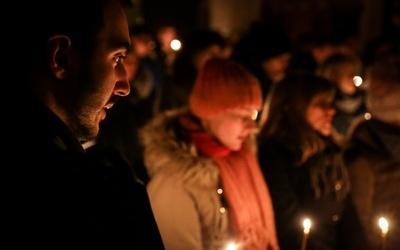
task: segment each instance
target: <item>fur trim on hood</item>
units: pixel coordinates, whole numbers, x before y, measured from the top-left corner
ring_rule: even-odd
[[[185,183],[195,185],[204,188],[218,188],[219,174],[218,167],[214,161],[208,157],[198,155],[197,150],[194,144],[185,142],[179,139],[177,134],[179,127],[179,117],[190,110],[187,108],[167,111],[157,116],[151,121],[138,131],[144,150],[144,161],[150,180],[157,172],[163,172],[169,174],[178,174]]]

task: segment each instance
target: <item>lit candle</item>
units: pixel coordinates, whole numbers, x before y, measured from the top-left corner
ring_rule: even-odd
[[[304,228],[303,232],[303,236],[301,244],[301,250],[305,250],[306,249],[306,245],[308,237],[310,232],[311,222],[309,219],[305,219],[303,222],[303,226]]]
[[[226,247],[226,250],[237,250],[237,247],[235,243],[231,242],[232,243],[228,243]]]
[[[386,236],[389,230],[389,225],[386,219],[382,217],[379,220],[379,225],[382,231],[381,235],[382,239],[381,249],[384,250],[386,249]]]

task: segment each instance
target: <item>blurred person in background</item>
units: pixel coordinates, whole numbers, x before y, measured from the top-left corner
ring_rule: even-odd
[[[341,157],[340,148],[332,136],[332,121],[335,111],[333,104],[335,89],[328,80],[310,73],[298,72],[292,72],[277,84],[271,96],[267,118],[258,135],[258,159],[271,194],[277,228],[279,244],[282,250],[300,249],[302,241],[303,229],[302,221],[307,218],[311,220],[312,226],[311,232],[307,241],[307,249],[340,249],[339,230],[340,219],[349,189],[348,176]]]
[[[231,56],[231,58],[241,63],[257,77],[260,81],[263,93],[263,98],[265,98],[273,86],[278,82],[283,79],[286,74],[289,70],[292,52],[292,45],[290,40],[286,33],[281,28],[261,22],[256,22],[251,25],[248,31],[243,34],[234,45]]]
[[[268,189],[256,158],[254,134],[257,130],[255,120],[262,103],[262,93],[258,80],[240,64],[232,60],[215,58],[207,61],[199,73],[190,94],[188,106],[167,111],[156,117],[143,128],[140,133],[144,147],[144,160],[150,179],[147,188],[152,206],[166,249],[198,249],[204,250],[229,249],[230,243],[238,249],[259,249],[278,250],[273,211]]]
[[[369,66],[377,60],[383,57],[396,53],[400,53],[399,44],[392,40],[392,38],[385,35],[382,35],[378,37],[374,39],[373,39],[367,43],[364,50],[362,54],[362,57],[363,63],[365,67]]]
[[[220,58],[224,57],[224,49],[226,45],[226,40],[219,32],[208,29],[199,29],[197,30],[193,30],[184,37],[182,41],[182,47],[180,51],[178,51],[177,56],[172,66],[172,72],[168,75],[161,93],[160,104],[160,110],[166,110],[180,107],[187,106],[189,94],[191,90],[198,73],[209,59],[216,58]]]
[[[156,50],[158,54],[159,57],[162,58],[164,64],[165,64],[167,73],[170,73],[172,69],[172,65],[173,65],[177,55],[178,51],[173,49],[171,46],[171,42],[174,40],[179,40],[178,32],[175,26],[169,25],[163,25],[157,29],[155,37],[157,44],[156,42],[157,47]]]
[[[336,95],[333,103],[336,111],[332,122],[335,134],[336,132],[344,144],[348,135],[348,131],[354,121],[358,121],[359,117],[364,117],[366,112],[365,99],[364,101],[365,92],[362,85],[357,86],[356,84],[362,84],[362,82],[356,82],[362,80],[361,76],[363,72],[362,63],[361,59],[357,56],[349,55],[341,53],[337,53],[330,56],[317,67],[316,74],[329,80],[336,86]]]
[[[299,71],[299,70],[311,73],[315,73],[320,64],[326,60],[330,56],[339,52],[340,48],[340,42],[339,38],[333,35],[319,34],[303,34],[298,40],[295,44],[290,67],[295,71]]]
[[[126,247],[141,249],[165,249],[155,221],[145,187],[133,176],[127,163],[114,151],[102,152],[114,160],[106,164],[96,155],[92,155],[83,148],[82,143],[96,139],[102,123],[117,98],[129,95],[130,88],[123,60],[131,45],[124,6],[130,2],[114,0],[93,0],[39,1],[19,1],[14,5],[18,21],[7,24],[15,30],[7,48],[23,48],[29,46],[22,57],[10,58],[8,70],[18,69],[11,87],[19,104],[7,107],[8,114],[5,131],[9,136],[9,146],[2,150],[1,182],[2,215],[0,221],[3,248],[19,248],[72,249],[78,247],[98,249],[102,248],[115,249]],[[14,67],[22,62],[24,67]]]
[[[400,166],[400,55],[393,54],[379,59],[367,67],[365,74],[366,88],[366,106],[371,115],[371,119],[361,121],[352,132],[349,144],[345,149],[344,158],[349,171],[352,188],[351,200],[356,213],[349,213],[350,215],[343,218],[345,225],[348,245],[348,249],[383,249],[381,236],[382,232],[377,220],[382,216],[389,222],[389,231],[386,237],[386,250],[392,250],[399,249],[400,245]],[[362,230],[354,228],[360,223]]]
[[[167,73],[167,66],[162,57],[157,52],[157,44],[155,39],[146,25],[135,25],[130,28],[130,35],[133,49],[132,53],[136,54],[139,61],[138,69],[131,71],[127,69],[129,79],[133,82],[132,86],[136,92],[139,99],[143,100],[152,95],[158,95]],[[156,102],[150,114],[156,114],[158,111],[157,103]],[[132,64],[127,64],[128,67]]]

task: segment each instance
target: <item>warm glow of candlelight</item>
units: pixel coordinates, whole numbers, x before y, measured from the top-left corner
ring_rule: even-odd
[[[304,232],[306,234],[308,234],[310,232],[311,222],[309,219],[305,219],[303,222]]]
[[[304,231],[301,244],[301,250],[306,250],[307,240],[310,232],[311,222],[308,218],[303,221],[303,229],[304,227],[303,233]]]
[[[226,250],[236,250],[237,248],[235,243],[229,243],[226,248]]]
[[[181,46],[181,42],[177,39],[175,39],[170,42],[170,47],[175,51],[176,51],[180,50]]]
[[[363,81],[363,79],[359,76],[354,76],[353,81],[356,87],[360,87],[362,85]]]
[[[381,217],[379,220],[379,225],[382,231],[382,235],[388,234],[387,233],[389,229],[389,225],[387,221],[384,217]]]
[[[379,225],[382,231],[381,237],[382,241],[381,246],[381,250],[386,250],[386,234],[388,233],[389,229],[389,225],[387,220],[383,217],[382,216],[379,220]]]

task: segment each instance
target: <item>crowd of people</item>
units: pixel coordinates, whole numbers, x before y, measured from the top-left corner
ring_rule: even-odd
[[[281,28],[262,22],[255,22],[234,43],[215,30],[199,29],[183,36],[181,50],[162,55],[158,38],[145,26],[129,26],[126,10],[132,7],[130,0],[38,1],[15,4],[23,23],[13,23],[7,47],[30,47],[23,55],[23,70],[17,66],[21,57],[11,57],[6,70],[18,77],[5,89],[17,94],[19,105],[10,105],[6,113],[5,134],[9,146],[3,149],[4,162],[1,168],[2,228],[2,241],[5,246],[58,248],[73,247],[187,250],[281,250],[304,249],[317,250],[400,249],[400,52],[397,44],[384,51],[355,51],[344,42],[324,36],[312,36],[308,49],[300,49]],[[308,237],[304,238],[302,222],[307,218],[312,222]],[[378,224],[380,217],[387,219],[389,231],[385,234]]]

